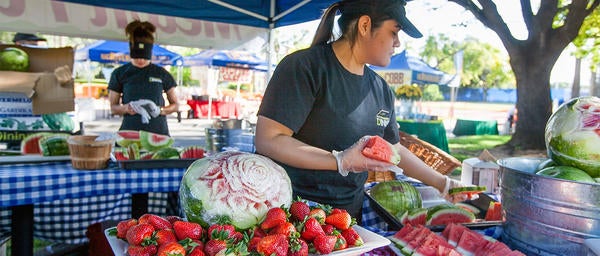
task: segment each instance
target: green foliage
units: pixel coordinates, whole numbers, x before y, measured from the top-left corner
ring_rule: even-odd
[[[577,37],[572,42],[576,49],[574,53],[575,57],[582,59],[589,56],[591,60],[590,67],[591,70],[596,70],[600,62],[600,9],[595,9],[592,14],[586,17],[584,21]]]
[[[444,98],[442,93],[439,88],[440,87],[436,84],[428,84],[430,85],[425,85],[423,91],[423,100],[428,101],[442,101]]]

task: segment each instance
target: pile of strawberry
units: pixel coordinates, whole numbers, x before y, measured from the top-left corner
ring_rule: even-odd
[[[179,217],[173,216],[162,217],[154,214],[146,214],[137,219],[121,220],[115,228],[109,232],[128,243],[127,256],[176,256],[255,255],[284,256],[288,255],[297,256],[312,254],[326,254],[351,247],[362,246],[364,242],[360,236],[352,227],[356,221],[343,209],[332,208],[326,205],[316,205],[312,206],[299,199],[293,202],[289,208],[279,207],[269,209],[264,220],[255,227],[245,230],[236,230],[234,226],[226,223],[203,227],[199,224],[186,221]]]

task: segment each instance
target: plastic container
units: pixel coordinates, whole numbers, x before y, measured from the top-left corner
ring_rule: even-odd
[[[67,141],[68,143],[70,153],[72,166],[76,169],[88,170],[103,169],[107,168],[114,140],[95,141],[98,136],[92,135],[78,135],[76,136],[69,136]]]

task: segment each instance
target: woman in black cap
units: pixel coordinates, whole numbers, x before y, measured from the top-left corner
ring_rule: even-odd
[[[129,41],[131,62],[118,67],[112,72],[108,87],[109,91],[109,98],[112,114],[123,115],[123,119],[120,130],[143,130],[165,135],[169,135],[166,115],[178,111],[178,105],[175,88],[177,84],[171,74],[163,68],[151,62],[155,28],[152,23],[135,20],[126,26],[125,31]],[[143,104],[133,105],[142,101],[146,102],[150,101],[151,107]],[[166,105],[163,96],[163,91],[167,95],[168,105]],[[147,113],[139,113],[140,105]],[[157,111],[153,114],[148,112],[152,109]]]
[[[333,4],[325,11],[310,48],[298,51],[287,56],[279,63],[266,89],[258,114],[255,139],[256,151],[273,159],[284,167],[291,179],[294,196],[346,209],[360,224],[364,194],[364,187],[369,171],[387,171],[392,164],[367,158],[360,153],[365,144],[367,136],[379,135],[397,148],[402,158],[399,167],[403,169],[405,174],[437,188],[444,195],[450,187],[460,186],[459,182],[441,174],[425,164],[399,143],[399,130],[394,111],[394,94],[385,81],[366,65],[388,66],[395,49],[400,46],[399,35],[401,31],[417,39],[423,36],[406,17],[404,0],[344,0]],[[334,35],[334,19],[337,12],[341,14],[338,20],[340,35]],[[451,200],[460,200],[463,198],[447,198]]]

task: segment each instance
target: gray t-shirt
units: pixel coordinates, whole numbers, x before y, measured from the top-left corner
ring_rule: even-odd
[[[293,137],[307,144],[329,151],[334,150],[341,151],[350,147],[364,135],[378,135],[395,145],[399,140],[398,126],[395,119],[394,106],[394,95],[384,79],[366,66],[363,76],[353,74],[346,70],[337,59],[330,44],[298,51],[284,58],[277,67],[266,89],[258,114],[279,122],[294,131]],[[362,204],[364,185],[367,178],[367,172],[358,174],[352,173],[345,178],[335,171],[320,171],[300,169],[279,163],[285,168],[292,181],[295,196],[348,209],[355,217],[359,218]]]

